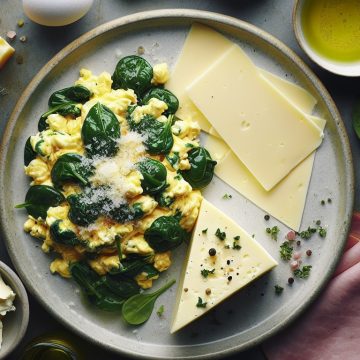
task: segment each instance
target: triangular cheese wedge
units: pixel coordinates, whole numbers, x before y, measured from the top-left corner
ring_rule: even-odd
[[[276,261],[255,240],[230,218],[203,198],[198,219],[193,234],[187,258],[187,263],[183,271],[179,285],[171,332],[172,334],[206,313],[227,298],[277,265]],[[216,256],[209,255],[210,249],[216,249]]]

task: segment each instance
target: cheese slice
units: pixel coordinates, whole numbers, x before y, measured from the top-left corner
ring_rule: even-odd
[[[15,49],[8,44],[6,40],[1,37],[0,38],[0,69],[3,67],[10,57],[14,54],[15,50]]]
[[[276,261],[256,241],[231,219],[210,203],[203,198],[198,219],[193,233],[186,264],[179,284],[175,309],[171,330],[172,334],[206,313],[227,298],[259,277],[277,265]],[[226,239],[220,240],[215,234],[218,229],[226,233]],[[201,274],[201,270],[214,270],[214,274],[205,277]],[[206,303],[206,307],[196,307],[200,297]],[[209,248],[216,248],[216,256],[209,256]],[[239,245],[242,249],[233,249],[233,245]],[[233,240],[236,236],[240,236],[240,240]],[[201,232],[206,229],[206,233]],[[225,245],[229,245],[228,250]]]
[[[300,227],[314,161],[315,151],[296,167],[281,181],[271,190],[267,191],[258,183],[254,177],[222,140],[210,135],[204,140],[204,145],[213,157],[218,163],[215,169],[215,174],[221,179],[251,201],[256,205],[294,230],[298,231]],[[325,126],[325,120],[317,117],[312,117],[313,120],[322,130]]]
[[[296,166],[321,144],[323,132],[298,109],[291,104],[260,76],[257,69],[240,47],[234,45],[188,88],[188,95],[238,157],[266,190],[270,190]]]
[[[198,121],[199,125],[204,131],[208,132],[212,126],[202,114],[195,106],[186,94],[186,88],[191,84],[193,80],[201,74],[217,59],[234,44],[232,42],[217,32],[205,26],[198,24],[193,24],[188,34],[180,55],[178,59],[174,70],[171,75],[169,80],[166,84],[166,88],[173,92],[178,97],[179,103],[179,107],[176,116],[183,120],[187,120]]]
[[[169,81],[166,83],[166,87],[176,95],[180,102],[180,107],[176,114],[180,119],[185,120],[191,119],[198,122],[202,130],[215,136],[219,136],[214,127],[210,124],[206,118],[196,107],[186,93],[186,88],[201,74],[230,48],[234,44],[230,40],[211,28],[200,24],[194,23],[189,32]],[[310,107],[308,111],[303,109],[304,112],[310,112],[316,103],[316,99],[308,92],[300,87],[269,72],[259,68],[261,75],[272,83],[279,90],[293,98],[295,94],[296,100],[296,105],[299,103],[308,103]]]

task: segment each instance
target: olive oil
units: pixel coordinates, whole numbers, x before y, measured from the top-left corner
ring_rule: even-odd
[[[304,36],[310,46],[320,55],[329,59],[341,62],[351,62],[360,61],[360,0],[306,0],[302,9],[301,19]]]

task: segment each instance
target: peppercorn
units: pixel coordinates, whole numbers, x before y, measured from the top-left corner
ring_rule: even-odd
[[[227,265],[230,265],[230,260],[227,260]]]
[[[306,251],[306,255],[309,256],[313,255],[312,254],[312,251],[310,249]]]
[[[228,281],[231,281],[232,280],[232,276],[229,276],[228,279]]]
[[[215,256],[216,254],[216,249],[214,248],[210,248],[208,252],[210,256]]]
[[[184,292],[188,292],[188,288],[184,288]]]
[[[205,292],[207,294],[205,295],[210,295],[211,293],[211,289],[209,288],[207,288]]]
[[[270,218],[270,216],[269,215],[265,215],[264,218],[267,222]]]
[[[288,277],[288,282],[289,284],[293,284],[294,282],[294,278],[290,277],[289,279]]]
[[[301,245],[301,241],[299,239],[297,242],[297,246],[300,246]]]

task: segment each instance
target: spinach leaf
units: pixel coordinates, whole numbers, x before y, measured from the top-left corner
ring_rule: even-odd
[[[135,220],[135,214],[134,209],[127,204],[122,204],[117,207],[113,209],[108,212],[109,217],[118,222],[119,223],[124,223]]]
[[[134,278],[137,274],[141,273],[151,259],[151,256],[142,257],[137,255],[130,255],[123,259],[121,261],[121,266],[117,269],[112,269],[109,274],[116,275],[120,275],[129,277]]]
[[[113,81],[112,86],[113,89],[133,89],[138,96],[141,96],[145,91],[151,87],[151,81],[153,77],[153,70],[150,64],[144,59],[138,56],[127,56],[121,59],[116,66],[115,70],[112,76]]]
[[[353,127],[356,134],[359,139],[360,139],[360,101],[355,107],[353,112],[352,121]]]
[[[35,185],[31,186],[27,192],[25,199],[25,203],[14,206],[17,208],[26,208],[28,214],[32,216],[36,219],[41,218],[45,221],[47,214],[47,210],[51,207],[55,207],[61,204],[65,199],[63,195],[53,187],[45,185]]]
[[[81,132],[83,141],[88,155],[93,156],[97,155],[109,157],[115,155],[118,149],[117,141],[120,137],[120,125],[114,113],[108,108],[98,102],[89,111],[83,124]]]
[[[155,251],[160,252],[164,252],[175,248],[188,238],[187,232],[183,229],[181,227],[178,220],[173,216],[163,216],[158,218],[157,218],[145,232],[144,234],[144,238]]]
[[[56,113],[64,116],[69,115],[73,116],[75,118],[81,115],[81,111],[79,107],[74,103],[69,102],[69,103],[60,104],[50,109],[46,112],[42,114],[39,120],[38,125],[38,129],[40,132],[45,130],[49,128],[49,126],[46,121],[49,115],[54,114]]]
[[[150,158],[146,158],[137,165],[138,169],[142,175],[143,179],[141,181],[141,185],[143,189],[143,194],[148,194],[152,195],[160,192],[164,190],[167,186],[166,179],[167,175],[167,171],[164,165],[160,162],[156,160]]]
[[[116,281],[110,278],[110,276],[100,276],[86,264],[82,262],[78,262],[71,264],[70,271],[73,278],[80,286],[84,294],[91,303],[104,310],[109,311],[118,311],[121,309],[124,302],[127,298],[139,293],[139,287],[133,280],[127,279],[122,279],[122,281]]]
[[[166,154],[166,158],[170,164],[173,168],[174,170],[178,170],[180,160],[179,153],[180,152],[173,152],[167,155]]]
[[[54,241],[60,244],[72,246],[80,245],[80,241],[76,235],[72,230],[66,228],[62,228],[63,222],[63,220],[56,220],[51,224],[50,229],[50,235],[53,241]]]
[[[84,103],[89,100],[92,94],[89,89],[81,85],[77,85],[65,88],[54,92],[50,97],[47,105],[51,108],[55,107],[59,105],[71,102],[80,103]]]
[[[178,109],[179,106],[179,102],[177,98],[173,93],[168,90],[158,87],[154,87],[149,90],[143,97],[142,102],[144,105],[148,103],[151,98],[156,98],[166,103],[168,107],[168,108],[165,113],[166,114],[175,114]]]
[[[181,174],[186,181],[195,189],[199,189],[204,187],[208,185],[211,181],[213,177],[214,169],[217,162],[212,159],[209,153],[205,148],[201,147],[191,149],[188,153],[188,157],[191,167],[189,170],[182,170]]]
[[[29,137],[26,142],[25,144],[24,151],[24,165],[27,166],[28,166],[31,161],[36,158],[37,153],[33,150],[30,140],[31,137]]]
[[[88,179],[93,173],[93,169],[91,166],[84,162],[84,158],[80,155],[75,153],[66,153],[58,158],[51,171],[51,175],[52,181],[55,187],[59,188],[63,183],[70,182],[75,182],[79,183],[83,185],[88,185],[89,182]]]
[[[69,218],[74,224],[82,226],[87,226],[96,221],[97,218],[101,215],[104,205],[107,200],[104,194],[103,197],[100,189],[87,189],[87,191],[77,194],[73,194],[67,197],[67,200],[70,206],[70,209],[68,215]]]
[[[126,300],[122,308],[122,314],[127,323],[134,325],[138,325],[143,323],[149,319],[153,310],[156,299],[176,282],[175,280],[172,280],[166,284],[156,291],[152,293],[144,293],[135,295]]]
[[[148,152],[153,155],[162,154],[168,154],[172,147],[174,142],[172,133],[171,129],[173,116],[169,116],[168,120],[164,122],[160,122],[150,115],[145,115],[139,123],[135,123],[132,119],[130,114],[128,117],[128,122],[130,126],[130,129],[139,133],[146,136],[146,140],[144,142]]]

